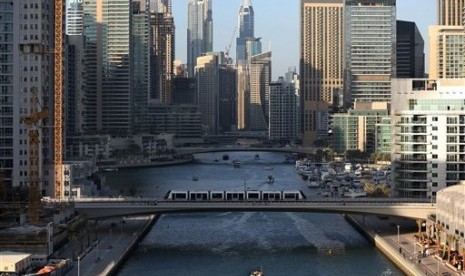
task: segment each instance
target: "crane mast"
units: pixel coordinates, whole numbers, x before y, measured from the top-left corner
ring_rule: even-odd
[[[54,168],[54,197],[61,200],[63,196],[62,185],[62,156],[63,138],[62,134],[63,122],[62,114],[63,104],[62,102],[63,98],[62,94],[63,90],[63,4],[64,0],[55,0],[54,11],[55,22],[54,29],[54,117],[53,115],[54,123],[54,158],[53,162]]]

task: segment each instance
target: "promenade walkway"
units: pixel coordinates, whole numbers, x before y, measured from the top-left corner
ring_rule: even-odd
[[[143,233],[149,225],[152,216],[147,216],[143,217],[125,218],[125,223],[121,223],[121,219],[113,219],[99,222],[98,241],[95,241],[92,247],[81,253],[79,260],[75,257],[73,268],[66,274],[71,276],[82,275],[107,275],[114,273],[115,269],[119,266],[129,252],[137,243]],[[60,257],[72,258],[71,248],[68,248],[61,253]]]
[[[414,236],[418,230],[415,221],[406,219],[391,217],[388,219],[381,219],[376,216],[351,215],[351,217],[373,238],[377,237],[374,243],[382,242],[381,246],[385,246],[395,263],[399,263],[409,269],[413,273],[407,273],[410,275],[441,275],[445,276],[450,275],[461,275],[447,266],[444,262],[434,257],[434,252],[428,256],[423,257],[421,253],[421,249],[414,240]]]

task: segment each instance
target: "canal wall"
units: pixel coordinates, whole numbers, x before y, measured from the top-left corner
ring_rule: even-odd
[[[397,248],[392,247],[384,238],[375,231],[371,231],[363,226],[360,222],[349,215],[344,215],[345,219],[360,233],[369,241],[379,250],[392,262],[407,275],[412,276],[424,275],[424,272],[420,270],[417,266],[412,263],[409,259],[405,258],[405,253],[403,254],[400,253]]]
[[[135,237],[126,248],[112,264],[109,264],[105,271],[104,271],[99,275],[109,275],[107,276],[115,275],[130,255],[135,249],[140,241],[142,241],[147,234],[159,218],[159,215],[151,215],[146,224],[139,232],[135,233]]]

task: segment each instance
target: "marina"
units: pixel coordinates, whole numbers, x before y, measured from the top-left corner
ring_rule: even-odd
[[[395,275],[403,275],[400,271],[375,249],[346,222],[341,215],[332,214],[239,212],[222,212],[216,213],[162,215],[158,221],[122,267],[118,275],[170,275],[249,275],[259,265],[266,269],[265,275],[310,275],[342,275],[379,275],[388,269]],[[322,197],[323,188],[308,188],[307,184],[295,170],[294,164],[284,163],[284,154],[260,152],[260,160],[255,160],[253,153],[239,153],[233,152],[228,154],[232,160],[246,160],[248,164],[239,170],[231,165],[231,161],[222,161],[222,153],[212,154],[204,154],[196,156],[198,162],[177,167],[156,168],[130,171],[121,171],[116,175],[108,174],[107,183],[116,191],[129,189],[127,179],[135,179],[137,193],[164,197],[170,190],[185,191],[245,191],[285,191],[302,190],[307,197]],[[271,185],[264,181],[270,173],[262,168],[273,165],[275,182]],[[194,182],[190,179],[195,172],[200,181]],[[211,168],[217,172],[216,177],[212,177]],[[333,254],[328,255],[328,249],[332,249]],[[365,262],[371,263],[366,267]]]

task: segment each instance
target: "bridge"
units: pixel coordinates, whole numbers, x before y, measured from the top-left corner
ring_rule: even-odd
[[[386,216],[395,216],[419,219],[425,219],[436,212],[436,207],[434,203],[423,201],[414,201],[410,199],[372,199],[368,198],[358,199],[338,199],[314,198],[302,200],[290,201],[254,201],[250,200],[234,201],[183,201],[161,200],[158,198],[81,198],[74,200],[75,209],[93,219],[100,219],[110,217],[143,215],[148,214],[180,213],[197,212],[254,212],[258,211],[285,212],[300,212],[366,214]],[[50,199],[44,203],[51,205],[57,203]]]
[[[244,145],[242,146],[235,145],[237,146],[229,146],[207,147],[196,147],[176,148],[176,154],[181,155],[196,154],[201,153],[224,152],[242,151],[257,152],[263,151],[270,152],[293,153],[297,153],[306,154],[313,153],[315,149],[314,147],[271,147],[256,147]]]

